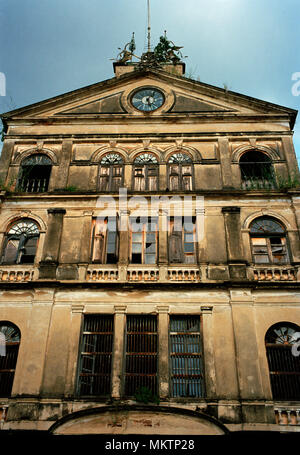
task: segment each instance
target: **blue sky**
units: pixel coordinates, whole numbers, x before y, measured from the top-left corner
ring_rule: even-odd
[[[32,103],[112,77],[113,73],[111,60],[130,39],[133,31],[135,32],[138,54],[144,51],[146,44],[146,0],[0,0],[0,71],[6,76],[6,96],[0,96],[0,111],[3,112]],[[300,35],[299,30],[300,0],[151,0],[152,44],[156,44],[161,34],[166,30],[169,38],[179,45],[184,46],[183,53],[188,56],[185,60],[187,67],[187,75],[207,83],[221,87],[226,84],[230,90],[296,109],[300,109],[300,96],[292,95],[292,75],[300,71]],[[295,127],[294,141],[298,158],[300,159],[300,118]]]

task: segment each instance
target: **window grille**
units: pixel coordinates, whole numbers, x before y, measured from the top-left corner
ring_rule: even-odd
[[[268,155],[259,151],[254,150],[246,152],[242,155],[239,162],[240,166],[242,183],[242,187],[245,189],[253,189],[274,188],[276,185],[272,164],[272,162]]]
[[[147,387],[153,394],[157,394],[157,353],[158,345],[157,322],[156,316],[149,315],[145,316],[132,316],[127,316],[126,337],[125,375],[125,380],[124,391],[126,396],[134,396],[137,391],[140,387]]]
[[[300,327],[293,324],[285,323],[279,323],[269,329],[266,335],[266,348],[273,399],[278,400],[291,400],[300,401],[300,356],[293,356],[292,349],[293,345],[299,340]]]
[[[204,392],[203,365],[200,328],[200,320],[199,316],[170,316],[170,354],[171,376],[171,397],[204,397]]]
[[[18,329],[10,323],[2,322],[0,325],[0,330],[1,338],[5,339],[5,349],[1,351],[0,360],[0,397],[9,397],[11,394],[15,372],[17,360],[20,341],[20,333]]]
[[[112,362],[113,340],[114,321],[112,315],[87,315],[84,319],[84,325],[81,340],[81,351],[79,381],[79,395],[106,395],[110,394],[111,386],[111,372]]]
[[[17,185],[18,190],[24,192],[36,192],[38,193],[47,191],[49,183],[52,166],[52,162],[50,158],[43,154],[35,154],[23,160],[21,165],[20,172]]]

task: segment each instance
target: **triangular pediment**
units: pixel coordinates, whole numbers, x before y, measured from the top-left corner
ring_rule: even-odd
[[[121,114],[126,112],[121,104],[120,98],[121,92],[115,94],[102,97],[94,101],[81,104],[75,107],[64,111],[60,114],[113,114],[118,113],[116,114]]]
[[[298,111],[220,88],[160,70],[145,70],[143,71],[133,71],[117,77],[101,82],[28,106],[6,113],[2,115],[3,120],[14,117],[25,118],[73,117],[104,116],[115,115],[122,116],[133,116],[144,115],[133,108],[130,102],[130,93],[137,88],[147,86],[157,87],[165,93],[167,101],[164,106],[150,115],[156,116],[160,115],[171,116],[190,114],[205,116],[220,115],[229,116],[250,115],[275,115],[287,118],[292,128]]]

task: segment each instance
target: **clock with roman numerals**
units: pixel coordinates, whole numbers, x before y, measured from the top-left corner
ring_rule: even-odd
[[[132,105],[137,109],[144,112],[150,112],[155,110],[162,106],[165,100],[163,93],[159,90],[155,88],[147,88],[149,87],[137,90],[133,95],[131,99]]]

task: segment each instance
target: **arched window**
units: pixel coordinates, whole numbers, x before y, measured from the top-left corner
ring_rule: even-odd
[[[255,263],[265,263],[284,264],[289,261],[288,255],[286,231],[281,223],[271,217],[259,217],[252,222],[250,226],[250,235],[253,259]]]
[[[1,340],[3,340],[5,344],[2,348],[0,354],[0,397],[9,397],[11,394],[16,366],[17,360],[20,341],[20,332],[18,328],[13,324],[9,322],[5,321],[0,321],[0,330]]]
[[[256,150],[252,150],[247,152],[242,155],[239,162],[241,173],[242,187],[245,189],[252,189],[275,188],[275,181],[273,169],[271,160],[268,155],[262,152]]]
[[[284,400],[300,400],[300,356],[296,356],[292,346],[300,339],[300,327],[294,324],[286,322],[281,322],[271,327],[268,331],[265,338],[267,357],[268,361],[273,399]]]
[[[6,264],[32,264],[34,263],[39,235],[39,229],[36,223],[30,219],[25,218],[13,224],[5,235],[1,263]]]
[[[139,191],[156,191],[158,188],[158,162],[156,157],[151,153],[146,153],[146,152],[137,156],[134,162],[134,190]]]
[[[46,192],[48,188],[52,166],[52,162],[50,158],[44,154],[34,154],[26,158],[22,161],[19,174],[17,187],[19,191],[26,192]]]
[[[170,191],[179,190],[187,191],[193,189],[193,165],[192,160],[188,154],[182,153],[175,153],[169,158],[168,163],[168,173],[169,189]]]
[[[123,158],[119,154],[115,153],[109,153],[102,158],[100,162],[99,181],[99,191],[117,191],[122,186],[123,182]]]

